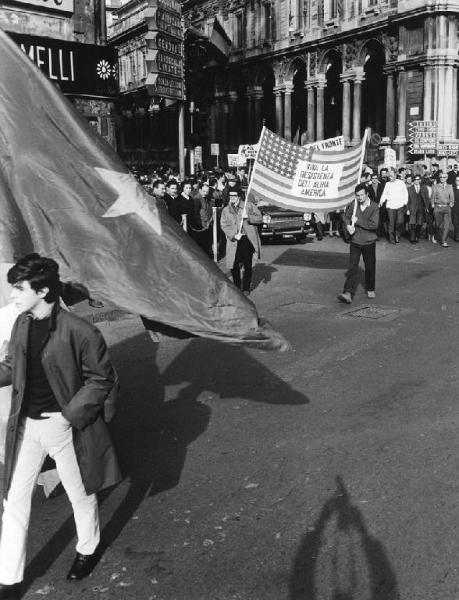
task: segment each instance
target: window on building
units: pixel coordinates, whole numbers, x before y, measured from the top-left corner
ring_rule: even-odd
[[[235,14],[236,21],[235,24],[235,45],[238,49],[244,46],[245,36],[243,12],[242,11]]]
[[[378,2],[378,0],[368,0],[368,5],[369,7],[373,7],[377,6]]]
[[[338,15],[338,0],[330,0],[330,5],[329,18],[332,19],[336,19]]]
[[[271,18],[272,20],[271,4],[265,2],[264,7],[264,25],[265,29],[264,33],[264,37],[266,40],[270,40],[272,36],[271,35]]]

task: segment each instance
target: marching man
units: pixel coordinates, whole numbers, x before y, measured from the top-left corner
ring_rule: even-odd
[[[374,202],[370,201],[366,184],[359,183],[355,189],[356,200],[347,206],[344,215],[344,222],[351,239],[350,247],[349,264],[343,292],[337,296],[340,301],[349,304],[353,301],[358,282],[358,268],[361,255],[363,257],[365,268],[365,285],[367,297],[373,300],[376,296],[375,291],[376,245],[377,236],[376,232],[379,222],[379,206]]]

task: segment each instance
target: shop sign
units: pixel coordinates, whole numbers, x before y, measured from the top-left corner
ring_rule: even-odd
[[[74,0],[14,0],[18,3],[41,8],[45,9],[47,11],[54,11],[74,13]]]
[[[437,146],[437,155],[440,156],[455,156],[459,154],[459,143],[447,143],[439,142]]]
[[[220,152],[220,150],[219,143],[212,143],[210,146],[210,154],[213,156],[219,156]]]
[[[114,96],[117,92],[117,64],[116,51],[108,47],[77,43],[20,34],[10,33],[11,37],[27,55],[51,81],[57,84],[63,93],[79,95]]]

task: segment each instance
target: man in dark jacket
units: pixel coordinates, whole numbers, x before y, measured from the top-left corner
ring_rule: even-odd
[[[371,180],[368,186],[368,195],[371,201],[376,202],[379,206],[379,202],[385,186],[385,181],[380,181],[377,174],[373,173],[371,176]],[[387,237],[387,211],[384,205],[379,208],[379,224],[377,233],[378,237]]]
[[[349,264],[343,292],[337,296],[340,301],[350,304],[355,294],[358,281],[358,266],[362,254],[365,267],[365,285],[367,297],[371,299],[375,298],[376,241],[377,237],[376,232],[379,220],[379,208],[377,204],[370,201],[365,184],[359,183],[355,189],[356,200],[347,206],[344,215],[344,222],[351,237]]]
[[[410,242],[414,244],[419,241],[422,226],[426,220],[426,213],[429,209],[430,202],[429,193],[426,185],[422,185],[421,177],[418,173],[414,179],[414,183],[408,189],[408,198],[407,211],[409,228]]]
[[[8,272],[8,282],[13,286],[12,299],[21,313],[13,326],[7,357],[0,364],[0,386],[13,385],[13,393],[5,446],[4,480],[6,493],[0,542],[0,597],[19,598],[26,557],[26,543],[34,485],[47,454],[54,459],[60,478],[72,505],[77,533],[76,557],[67,576],[71,580],[81,579],[90,574],[96,563],[100,532],[96,492],[120,481],[120,474],[114,450],[104,420],[105,404],[116,387],[115,374],[108,355],[106,345],[99,331],[89,323],[59,306],[60,283],[57,262],[33,253],[18,261]]]

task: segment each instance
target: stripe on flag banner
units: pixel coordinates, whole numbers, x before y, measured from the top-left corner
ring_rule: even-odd
[[[345,206],[354,199],[354,189],[360,178],[364,148],[364,140],[359,144],[351,148],[338,151],[320,151],[290,143],[266,128],[263,128],[259,143],[259,149],[253,168],[248,194],[255,201],[263,200],[284,208],[305,211],[321,211],[328,212]]]

